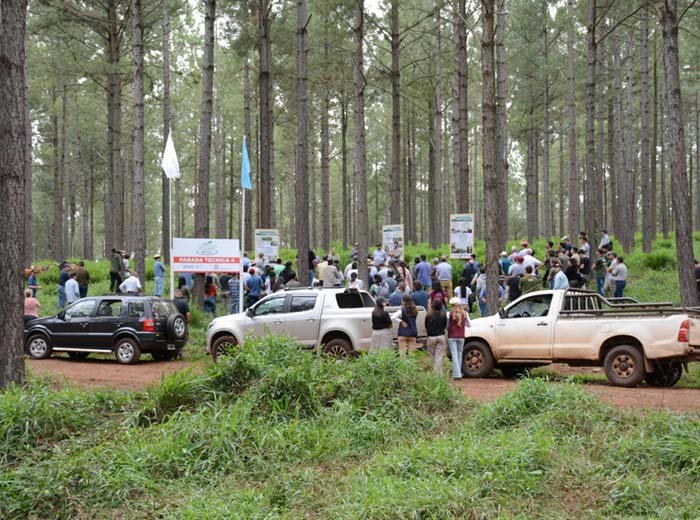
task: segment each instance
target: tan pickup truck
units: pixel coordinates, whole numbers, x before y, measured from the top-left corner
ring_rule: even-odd
[[[574,366],[602,366],[608,379],[613,385],[633,387],[644,380],[651,386],[671,387],[678,382],[687,363],[700,360],[700,308],[677,308],[670,303],[620,303],[608,300],[591,291],[572,289],[541,291],[527,294],[504,308],[497,315],[473,320],[465,344],[463,362],[463,374],[468,377],[485,377],[498,367],[508,378],[522,373],[529,368],[554,363],[564,363]]]
[[[374,300],[368,292],[354,289],[332,288],[321,289],[295,288],[274,293],[262,299],[243,313],[219,317],[212,321],[207,331],[207,351],[215,359],[224,352],[242,343],[248,335],[259,336],[270,334],[285,334],[298,341],[302,347],[320,350],[334,357],[343,358],[369,350],[372,336],[371,314],[375,305]],[[425,337],[425,310],[420,306],[417,321],[419,341]],[[396,338],[398,325],[394,323],[393,334]],[[398,308],[389,307],[385,309],[390,313]]]

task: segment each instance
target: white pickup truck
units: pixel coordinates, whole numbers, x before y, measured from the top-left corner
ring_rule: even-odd
[[[497,315],[473,320],[464,346],[463,375],[470,377],[486,377],[497,367],[509,378],[532,367],[564,362],[573,366],[603,366],[606,376],[613,385],[634,386],[644,380],[652,386],[670,387],[678,382],[688,362],[700,360],[700,308],[687,309],[675,307],[670,303],[616,303],[605,299],[591,291],[572,289],[541,291],[528,293],[503,309]]]
[[[370,350],[372,331],[371,314],[376,303],[368,292],[353,289],[333,288],[318,289],[296,288],[276,292],[262,299],[243,313],[218,317],[210,323],[206,337],[207,351],[216,360],[218,356],[243,343],[248,334],[259,337],[270,334],[284,334],[293,338],[306,348],[321,350],[332,357],[345,358],[357,353]],[[425,310],[420,306],[417,320],[419,340],[425,337]],[[394,324],[393,333],[396,338],[398,325]],[[386,307],[389,314],[398,308]]]

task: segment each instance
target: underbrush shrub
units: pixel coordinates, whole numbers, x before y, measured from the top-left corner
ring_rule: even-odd
[[[643,254],[641,262],[642,266],[648,269],[656,271],[666,271],[674,269],[676,264],[674,256],[671,251],[659,250],[658,250]]]

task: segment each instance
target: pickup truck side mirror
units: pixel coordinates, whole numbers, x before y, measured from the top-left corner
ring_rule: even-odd
[[[246,311],[247,316],[253,318],[255,314],[254,313],[254,309],[252,308],[248,308]]]
[[[65,311],[60,311],[57,316],[59,320],[65,320]]]
[[[499,309],[499,316],[501,319],[505,319],[507,316],[506,311],[504,308],[500,308],[502,309]]]

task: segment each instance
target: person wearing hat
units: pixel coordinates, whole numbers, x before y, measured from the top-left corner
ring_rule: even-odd
[[[382,247],[381,243],[377,243],[375,249],[373,253],[373,259],[375,266],[378,266],[386,263],[388,258],[386,253]]]
[[[466,334],[466,328],[471,326],[468,314],[458,297],[454,297],[450,299],[450,310],[447,316],[447,340],[453,364],[453,379],[462,379],[462,365],[463,351]]]
[[[573,246],[570,242],[570,241],[569,237],[565,235],[561,237],[560,243],[560,247],[566,251],[568,251],[567,252],[571,250]]]
[[[526,253],[526,251],[529,247],[529,245],[528,241],[524,240],[520,243],[521,248],[518,254],[523,257]]]
[[[501,269],[503,275],[508,275],[508,273],[509,269],[512,264],[513,263],[509,260],[508,255],[506,251],[501,251],[500,255],[499,262]]]
[[[370,352],[374,352],[378,350],[392,348],[392,323],[391,318],[385,309],[386,300],[382,297],[377,297],[375,301],[375,307],[372,313],[372,334]]]
[[[165,277],[165,265],[161,261],[161,255],[158,253],[154,255],[154,267],[155,295],[157,297],[162,297],[164,289]]]

